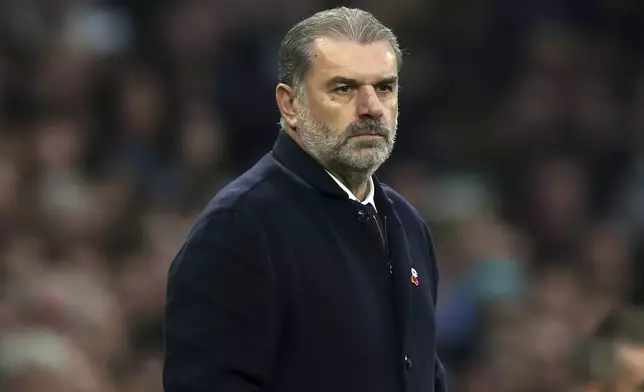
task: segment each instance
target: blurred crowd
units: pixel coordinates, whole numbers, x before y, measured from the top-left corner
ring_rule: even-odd
[[[270,149],[278,131],[278,112],[274,102],[278,42],[292,24],[318,10],[341,4],[325,0],[157,0],[0,0],[0,390],[10,392],[161,392],[162,318],[166,272],[196,215],[217,190]],[[397,33],[406,54],[401,76],[399,139],[392,158],[378,176],[406,196],[425,215],[436,242],[441,274],[438,326],[441,355],[450,375],[450,390],[460,392],[570,392],[579,386],[571,359],[579,342],[612,306],[643,301],[644,293],[639,286],[644,258],[644,3],[640,0],[353,0],[342,4],[368,9]]]

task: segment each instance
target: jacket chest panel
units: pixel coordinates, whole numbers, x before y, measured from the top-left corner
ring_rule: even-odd
[[[295,339],[300,342],[307,342],[308,348],[325,352],[331,347],[351,347],[343,361],[347,361],[356,366],[385,362],[382,356],[391,357],[396,345],[395,295],[385,252],[379,248],[380,244],[358,224],[338,230],[335,222],[325,219],[316,223],[312,222],[300,227],[299,237],[304,240],[288,244],[290,298],[291,326]]]

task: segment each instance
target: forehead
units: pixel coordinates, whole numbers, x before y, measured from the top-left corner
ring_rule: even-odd
[[[346,39],[320,38],[314,41],[311,75],[314,78],[326,78],[340,75],[346,77],[359,79],[378,78],[397,74],[397,62],[395,54],[390,44],[386,41],[379,41],[369,44],[362,44]]]

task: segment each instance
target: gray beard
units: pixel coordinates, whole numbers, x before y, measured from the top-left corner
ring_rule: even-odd
[[[384,137],[367,140],[359,140],[348,137],[348,129],[341,132],[331,129],[325,124],[315,119],[308,109],[303,112],[298,113],[298,135],[304,149],[310,154],[328,170],[335,175],[340,176],[340,180],[350,189],[354,189],[365,183],[390,156],[395,143],[397,123],[397,118],[392,129],[388,129]]]

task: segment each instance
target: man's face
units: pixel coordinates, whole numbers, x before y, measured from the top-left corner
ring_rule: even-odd
[[[644,347],[638,346],[626,346],[620,348],[617,353],[617,365],[614,392],[644,392]]]
[[[397,63],[395,54],[388,42],[384,41],[364,45],[348,40],[323,38],[315,41],[311,68],[306,80],[300,108],[297,114],[298,136],[303,147],[330,170],[349,171],[375,171],[389,156],[393,148],[397,125],[398,103]]]

